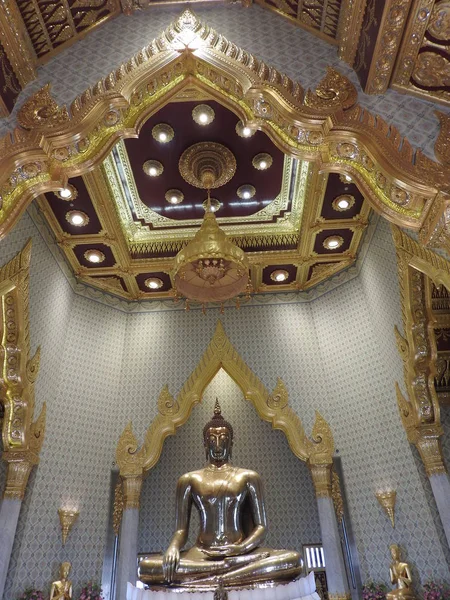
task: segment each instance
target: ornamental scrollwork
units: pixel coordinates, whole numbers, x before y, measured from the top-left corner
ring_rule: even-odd
[[[142,447],[138,452],[138,442],[132,430],[132,423],[130,422],[125,428],[119,439],[116,451],[116,461],[119,467],[121,476],[138,476],[143,474],[144,453]]]
[[[267,399],[267,404],[271,409],[276,410],[281,410],[288,405],[288,392],[282,379],[278,378],[276,386],[274,390],[271,395]]]
[[[316,411],[316,418],[312,429],[311,440],[307,440],[308,447],[309,463],[311,464],[327,462],[331,463],[331,459],[335,448],[333,435],[330,426],[320,413]]]
[[[176,414],[179,410],[179,405],[175,398],[170,394],[167,383],[162,389],[160,395],[158,399],[158,409],[160,414],[164,416],[169,415]]]
[[[326,75],[320,82],[314,92],[308,90],[305,97],[305,104],[316,109],[335,109],[339,107],[345,109],[350,108],[356,104],[358,95],[355,87],[350,80],[332,67],[328,67]]]
[[[28,100],[24,103],[18,112],[17,117],[19,124],[26,129],[45,128],[53,128],[65,124],[69,119],[69,115],[66,106],[59,107],[57,103],[50,94],[50,84],[47,84],[39,90]]]

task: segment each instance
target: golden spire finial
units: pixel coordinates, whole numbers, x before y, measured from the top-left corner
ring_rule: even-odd
[[[221,414],[221,408],[217,396],[216,399],[214,411],[214,415],[216,416],[220,416]]]

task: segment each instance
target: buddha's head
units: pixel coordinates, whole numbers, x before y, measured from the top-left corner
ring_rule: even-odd
[[[203,430],[203,435],[204,445],[206,453],[206,457],[210,462],[219,466],[227,462],[231,457],[233,438],[233,429],[230,423],[223,418],[218,400],[216,399],[214,414],[211,420],[205,426]]]
[[[69,562],[63,562],[60,566],[60,576],[63,580],[68,578],[70,571],[71,567],[71,563]]]
[[[400,558],[400,549],[398,545],[397,544],[393,544],[389,546],[389,547],[391,554],[393,560],[398,561]]]

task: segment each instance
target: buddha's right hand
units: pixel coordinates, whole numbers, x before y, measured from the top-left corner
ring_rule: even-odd
[[[163,557],[163,566],[162,564],[164,578],[169,584],[173,581],[175,573],[179,565],[180,561],[180,554],[179,549],[171,545],[166,552]]]

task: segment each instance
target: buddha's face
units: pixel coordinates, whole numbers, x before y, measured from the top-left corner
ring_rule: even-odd
[[[206,448],[209,461],[213,463],[224,463],[229,460],[232,443],[230,432],[227,427],[212,427],[208,429],[206,439]]]
[[[399,560],[400,554],[399,548],[397,545],[393,545],[390,547],[391,555],[393,560]]]

